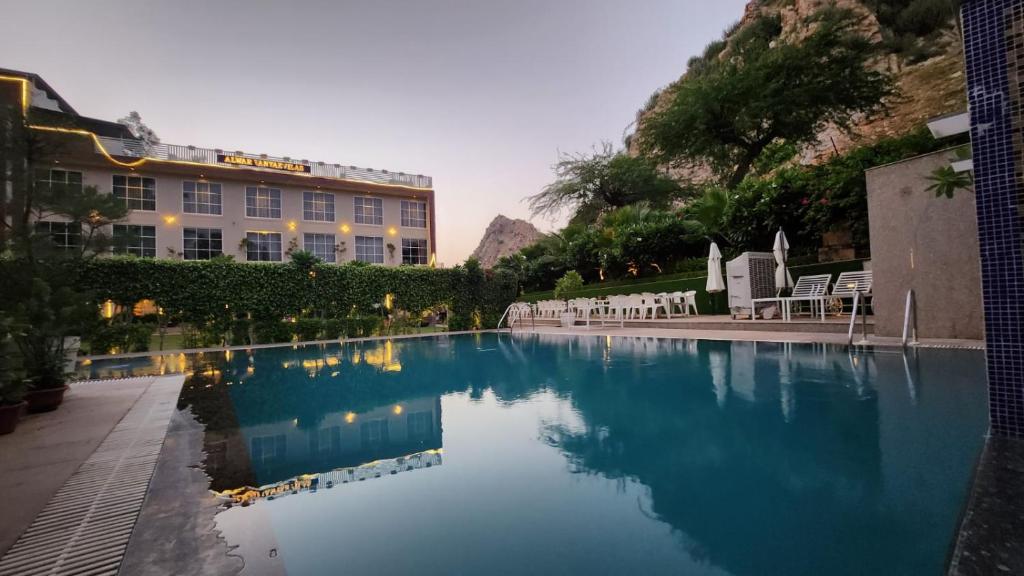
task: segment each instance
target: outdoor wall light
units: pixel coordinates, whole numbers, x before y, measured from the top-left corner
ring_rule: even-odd
[[[347,224],[341,224],[340,229],[343,233],[347,233],[351,230],[349,225]]]
[[[175,215],[165,215],[163,218],[164,222],[168,225],[172,225],[176,222],[176,218],[177,219]]]
[[[388,229],[388,234],[391,236],[395,236],[397,233],[397,229],[393,226]]]

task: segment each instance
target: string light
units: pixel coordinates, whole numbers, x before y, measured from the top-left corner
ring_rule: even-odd
[[[207,163],[179,160],[148,158],[143,158],[130,162],[124,162],[113,157],[99,139],[95,133],[82,129],[75,129],[38,125],[30,125],[29,128],[37,130],[72,134],[84,136],[91,138],[99,151],[111,162],[119,166],[132,168],[140,166],[148,162],[153,162],[208,167],[212,165]],[[27,115],[30,106],[29,81],[25,78],[0,75],[0,80],[21,83],[21,104],[23,115]],[[422,187],[411,186],[391,183],[386,184],[362,179],[345,177],[346,181],[362,183],[367,185],[414,190],[422,190]],[[293,175],[315,178],[320,177],[309,173],[293,173]],[[219,167],[233,170],[244,169],[228,165],[218,165]]]

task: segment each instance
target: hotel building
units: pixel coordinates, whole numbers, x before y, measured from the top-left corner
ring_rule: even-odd
[[[0,69],[0,105],[21,107],[32,129],[48,141],[55,152],[37,170],[36,181],[50,185],[93,186],[124,201],[130,211],[126,221],[113,226],[116,250],[142,257],[200,260],[223,254],[240,261],[287,261],[291,252],[305,249],[327,262],[338,263],[355,260],[382,265],[433,265],[435,252],[434,195],[431,177],[240,151],[146,142],[122,124],[81,116],[37,74]],[[81,230],[58,219],[45,218],[35,224],[39,231],[49,232],[59,246],[73,247],[80,239]]]

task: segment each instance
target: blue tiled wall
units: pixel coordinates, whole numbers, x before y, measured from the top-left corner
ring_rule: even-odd
[[[1022,254],[1024,202],[1022,164],[1021,94],[1024,88],[1024,3],[1020,0],[967,0],[962,9],[967,78],[983,287],[992,433],[1006,436],[1024,437],[1024,258]]]

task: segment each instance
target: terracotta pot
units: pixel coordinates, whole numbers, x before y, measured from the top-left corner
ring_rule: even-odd
[[[45,412],[54,410],[62,403],[64,394],[69,387],[65,386],[57,388],[33,390],[26,393],[24,398],[28,405],[28,411],[31,413]]]
[[[0,435],[8,434],[14,431],[19,420],[21,411],[27,403],[23,401],[17,404],[0,405]]]

